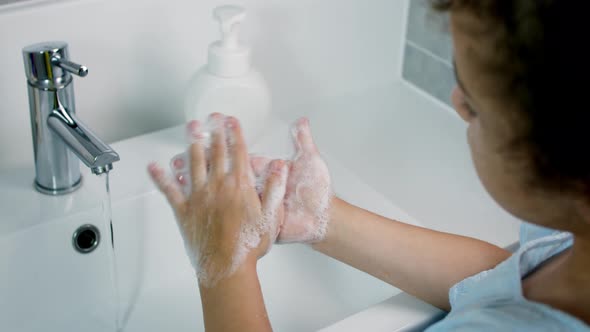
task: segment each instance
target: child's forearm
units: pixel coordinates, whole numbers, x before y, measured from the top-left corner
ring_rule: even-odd
[[[272,331],[265,307],[261,290],[256,270],[256,261],[247,261],[235,274],[221,281],[214,286],[209,288],[200,286],[200,290],[205,327],[206,331],[254,331],[258,332],[265,331]]]
[[[451,286],[467,277],[491,268],[510,256],[510,253],[492,244],[471,238],[431,230],[388,219],[349,204],[335,197],[331,210],[331,218],[326,238],[322,242],[314,244],[314,249],[368,273],[444,310],[449,310],[448,292]]]

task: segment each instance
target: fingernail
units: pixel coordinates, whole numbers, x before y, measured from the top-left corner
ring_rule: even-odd
[[[150,162],[152,163],[148,164],[148,171],[153,178],[159,178],[161,174],[160,175],[161,171],[159,167],[156,162]]]
[[[212,114],[209,118],[208,126],[210,131],[213,132],[219,132],[219,131],[224,129],[225,125],[225,118],[220,115],[219,113],[214,113],[216,114]]]
[[[196,120],[191,120],[187,125],[187,130],[191,133],[195,132],[197,131],[199,126],[199,122]]]
[[[297,122],[298,127],[302,127],[306,124],[307,120],[306,118],[300,118]]]
[[[182,169],[184,166],[184,160],[179,158],[178,158],[173,161],[173,165],[175,169]]]
[[[209,123],[216,125],[218,125],[224,120],[224,116],[220,113],[213,113],[209,115],[208,119]]]
[[[235,127],[235,118],[231,117],[227,117],[225,120],[225,124],[226,128],[230,128],[230,129]]]
[[[196,140],[202,139],[203,138],[203,134],[201,132],[201,128],[200,123],[196,120],[191,120],[187,125],[187,138],[189,142],[189,143],[193,143]]]
[[[186,178],[182,175],[178,175],[177,177],[177,181],[182,185],[186,184]]]
[[[271,170],[274,172],[279,172],[281,170],[282,166],[282,162],[277,160],[278,161],[273,161],[271,165]]]

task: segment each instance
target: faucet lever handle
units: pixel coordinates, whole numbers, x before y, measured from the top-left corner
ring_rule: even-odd
[[[73,74],[77,75],[81,77],[85,77],[88,73],[88,69],[86,66],[80,65],[68,60],[62,58],[56,55],[51,58],[51,62],[52,64],[61,68]]]

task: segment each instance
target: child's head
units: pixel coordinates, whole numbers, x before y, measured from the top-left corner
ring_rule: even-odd
[[[585,91],[589,59],[586,47],[575,47],[586,40],[583,29],[588,13],[584,0],[573,2],[554,0],[438,0],[433,3],[437,9],[450,11],[458,86],[453,93],[453,103],[461,117],[469,123],[468,138],[474,162],[480,178],[488,191],[507,210],[522,219],[551,227],[578,232],[590,231],[590,110],[583,104],[590,91]],[[575,42],[569,43],[573,36],[577,36]]]

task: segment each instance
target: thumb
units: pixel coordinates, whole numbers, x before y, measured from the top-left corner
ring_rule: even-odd
[[[265,183],[264,182],[266,179],[267,171],[271,163],[272,159],[266,157],[250,155],[250,159],[251,169],[254,177],[253,182],[255,186],[257,193],[261,196],[263,192]]]
[[[313,140],[310,127],[309,120],[305,117],[297,120],[293,126],[291,132],[297,153],[313,153],[317,152],[317,148]]]
[[[286,162],[282,160],[272,160],[268,169],[268,174],[263,191],[262,198],[262,214],[268,228],[268,232],[271,238],[271,244],[275,241],[278,234],[279,227],[283,217],[282,214],[283,201],[285,196],[288,173],[288,168]]]

